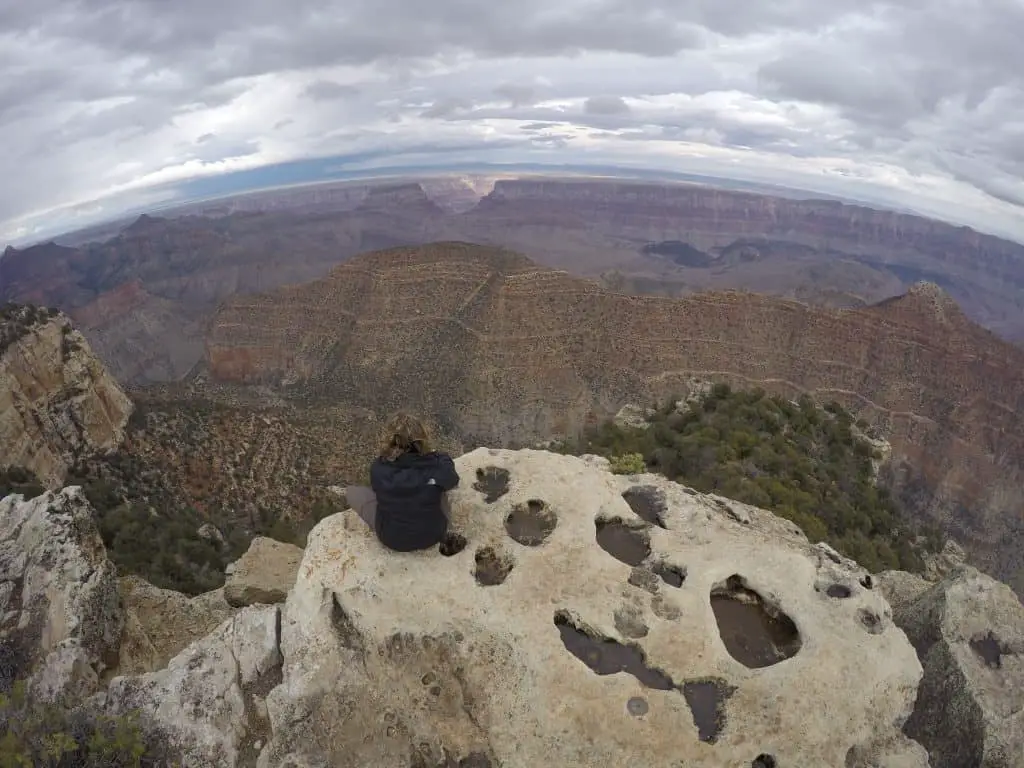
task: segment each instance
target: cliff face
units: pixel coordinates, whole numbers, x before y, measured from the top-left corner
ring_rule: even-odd
[[[927,284],[875,308],[831,311],[766,296],[732,292],[666,299],[617,295],[601,289],[597,284],[541,267],[514,253],[464,244],[439,244],[357,257],[317,282],[225,302],[211,326],[205,357],[213,380],[276,385],[285,396],[354,405],[380,413],[402,407],[437,416],[441,425],[470,443],[516,445],[575,431],[590,420],[612,415],[624,404],[686,393],[691,376],[714,377],[742,386],[760,386],[789,395],[804,392],[835,400],[887,431],[913,507],[956,530],[973,555],[1021,589],[1019,510],[1024,500],[1024,353],[966,319],[949,296]]]
[[[80,454],[113,449],[120,444],[133,405],[93,353],[81,333],[74,329],[66,316],[28,308],[6,308],[0,327],[2,336],[13,340],[0,352],[0,466],[20,466],[32,471],[51,488],[59,485],[71,461]]]

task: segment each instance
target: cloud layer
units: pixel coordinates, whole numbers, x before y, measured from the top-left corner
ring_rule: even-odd
[[[188,180],[310,157],[362,157],[362,167],[465,161],[615,164],[770,181],[888,202],[1024,240],[1024,5],[1017,0],[691,0],[519,0],[493,4],[470,0],[175,0],[0,0],[0,178],[0,243],[77,225],[137,206],[180,198]]]

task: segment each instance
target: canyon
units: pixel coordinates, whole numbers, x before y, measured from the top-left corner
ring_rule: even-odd
[[[0,261],[0,300],[55,306],[71,316],[118,380],[133,384],[173,381],[185,376],[201,356],[203,332],[218,303],[231,295],[264,291],[324,276],[333,267],[359,253],[389,247],[455,240],[512,248],[547,266],[599,280],[614,291],[683,297],[704,290],[745,289],[832,307],[865,306],[899,294],[923,279],[941,286],[972,319],[1010,341],[1024,339],[1024,246],[937,221],[828,200],[795,199],[687,184],[524,177],[465,181],[426,179],[284,189],[196,205],[160,217],[143,215],[109,239],[66,245],[46,243],[19,250],[8,247]]]

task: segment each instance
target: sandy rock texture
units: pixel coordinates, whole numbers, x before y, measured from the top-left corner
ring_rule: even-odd
[[[641,753],[650,766],[927,766],[927,754],[899,730],[912,710],[923,669],[904,633],[893,624],[891,608],[862,570],[827,547],[813,546],[789,523],[761,510],[707,497],[653,475],[622,477],[607,472],[604,461],[542,452],[478,449],[456,460],[463,481],[452,495],[454,525],[469,541],[465,548],[447,558],[435,550],[408,554],[386,552],[350,511],[327,518],[312,531],[294,588],[281,612],[282,682],[266,698],[273,737],[261,752],[259,766],[622,765]]]

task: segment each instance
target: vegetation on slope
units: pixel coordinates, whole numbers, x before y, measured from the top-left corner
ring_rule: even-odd
[[[8,303],[0,306],[0,354],[27,334],[36,326],[56,316],[58,311],[52,308]]]
[[[12,466],[10,467],[0,468],[0,500],[10,494],[19,494],[27,499],[31,499],[42,494],[45,490],[42,484],[33,472],[23,467]]]
[[[923,568],[921,550],[938,550],[941,537],[933,530],[910,531],[890,493],[876,484],[875,462],[882,456],[854,422],[853,417],[835,401],[822,408],[805,396],[795,403],[759,390],[737,391],[718,383],[707,395],[677,407],[675,397],[654,413],[648,427],[621,427],[611,421],[587,430],[581,438],[555,447],[574,454],[593,453],[608,457],[618,472],[655,471],[703,492],[714,493],[767,509],[799,525],[811,541],[825,541],[873,572],[891,568],[919,571]]]
[[[116,717],[95,714],[83,708],[68,709],[56,703],[44,703],[26,695],[24,681],[18,681],[6,694],[0,694],[0,768],[144,768],[171,765],[162,747],[147,745],[137,720],[131,715]]]

